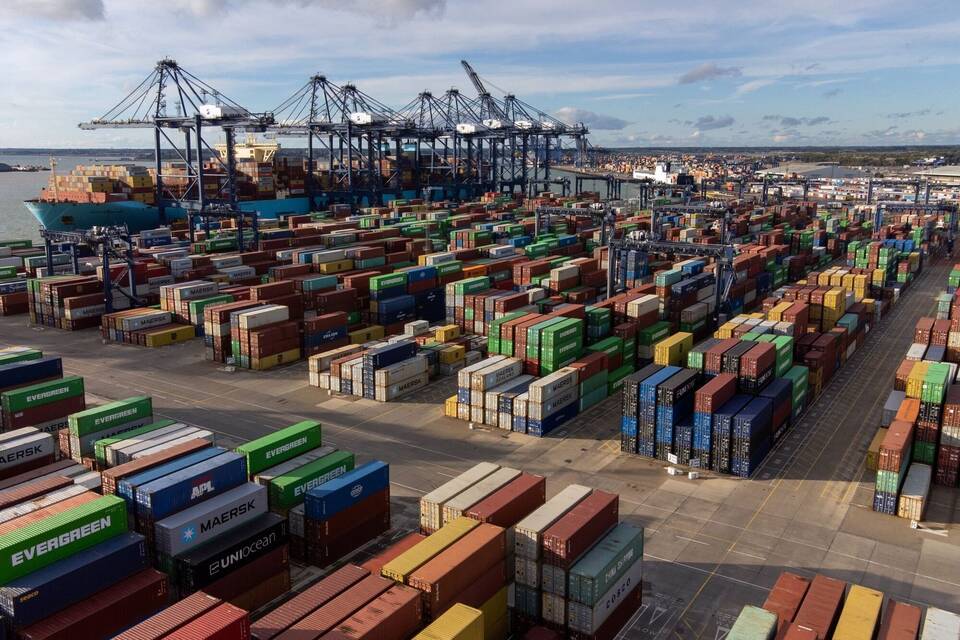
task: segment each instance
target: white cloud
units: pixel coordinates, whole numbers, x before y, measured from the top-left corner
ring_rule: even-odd
[[[4,0],[13,15],[29,17],[31,16],[54,21],[97,20],[104,19],[105,11],[103,0]]]
[[[589,129],[610,130],[619,130],[624,128],[630,123],[622,119],[612,116],[600,114],[588,110],[572,107],[562,107],[555,112],[555,116],[560,120],[568,124],[584,123]]]
[[[754,92],[762,88],[770,85],[776,82],[777,78],[764,78],[762,79],[756,79],[739,85],[736,90],[736,95],[743,95]]]

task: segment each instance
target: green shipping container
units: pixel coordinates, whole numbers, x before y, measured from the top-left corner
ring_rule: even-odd
[[[164,419],[137,428],[122,432],[121,435],[102,439],[94,441],[94,456],[101,465],[106,465],[106,448],[116,443],[126,439],[132,438],[175,424],[175,420]]]
[[[42,357],[42,353],[40,350],[32,349],[21,349],[17,350],[13,350],[0,352],[0,366],[18,362],[38,359]]]
[[[289,509],[304,501],[307,491],[352,470],[355,464],[355,458],[353,453],[344,451],[338,451],[306,464],[288,473],[273,479],[269,486],[269,501],[271,510],[284,510]]]
[[[441,277],[456,273],[462,272],[462,262],[458,261],[448,261],[450,262],[445,262],[435,265],[438,277]]]
[[[233,295],[223,294],[197,300],[193,300],[188,303],[189,317],[192,324],[203,324],[203,312],[206,307],[212,305],[229,303],[234,301]]]
[[[369,286],[371,291],[377,291],[398,286],[406,286],[407,282],[407,273],[392,273],[384,275],[374,276],[369,279]]]
[[[145,396],[137,396],[114,402],[70,415],[68,421],[71,436],[82,436],[111,429],[119,425],[132,422],[152,416],[152,398]]]
[[[5,584],[17,578],[34,572],[59,560],[66,558],[127,531],[127,508],[124,499],[114,496],[105,496],[90,502],[49,517],[16,530],[0,537],[0,584]]]
[[[41,406],[71,397],[82,396],[84,392],[84,385],[83,378],[78,376],[70,376],[57,380],[48,381],[4,392],[0,397],[0,402],[5,413],[14,413]]]
[[[236,451],[246,456],[248,473],[251,477],[270,467],[300,455],[310,450],[321,446],[322,442],[321,433],[321,423],[314,421],[303,421],[237,447]]]
[[[670,326],[669,322],[664,321],[660,321],[640,330],[637,334],[637,340],[639,345],[651,346],[666,337],[670,334]]]
[[[574,565],[568,575],[568,598],[574,601],[593,606],[623,575],[634,562],[642,562],[644,535],[644,529],[625,523],[620,523],[613,529],[593,548]]]
[[[621,338],[613,336],[600,341],[588,347],[588,350],[592,352],[602,352],[610,356],[617,354],[622,354],[623,348],[623,341]]]

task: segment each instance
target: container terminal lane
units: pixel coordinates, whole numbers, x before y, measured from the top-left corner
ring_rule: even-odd
[[[261,373],[237,370],[204,360],[203,347],[197,340],[156,351],[103,342],[97,332],[70,333],[29,327],[23,317],[0,318],[0,347],[26,343],[63,356],[65,373],[84,376],[89,394],[107,401],[139,394],[152,395],[156,414],[221,433],[227,446],[306,418],[320,420],[332,444],[392,462],[393,529],[416,530],[419,497],[453,477],[469,463],[485,460],[545,475],[553,488],[579,482],[620,494],[623,519],[646,528],[644,602],[623,632],[623,638],[723,638],[744,604],[759,604],[784,568],[809,576],[817,572],[882,591],[892,598],[955,610],[960,609],[958,491],[934,487],[921,530],[911,529],[905,519],[883,517],[871,510],[872,478],[865,478],[864,458],[893,378],[919,317],[932,314],[934,297],[942,288],[953,262],[944,260],[928,265],[886,321],[879,324],[750,481],[707,473],[696,480],[666,475],[664,463],[619,453],[620,400],[615,395],[545,439],[481,428],[442,416],[438,408],[453,391],[454,379],[434,384],[398,402],[382,403],[329,394],[307,385],[306,362]]]

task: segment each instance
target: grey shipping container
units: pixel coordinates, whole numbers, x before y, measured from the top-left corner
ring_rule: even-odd
[[[189,508],[155,524],[157,550],[171,556],[176,556],[182,553],[246,523],[260,515],[268,513],[267,488],[254,483],[247,483],[207,501]]]

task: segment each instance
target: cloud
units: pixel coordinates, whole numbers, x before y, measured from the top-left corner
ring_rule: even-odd
[[[823,93],[822,96],[829,99],[837,96],[842,93],[843,93],[843,89],[839,88],[834,88]]]
[[[706,63],[688,71],[679,77],[678,84],[691,84],[724,77],[739,77],[742,73],[740,67],[721,67],[713,63]]]
[[[615,94],[596,96],[590,99],[600,101],[610,100],[633,99],[633,98],[648,97],[655,95],[656,94],[640,92],[638,93],[625,93]]]
[[[562,107],[555,112],[555,116],[562,121],[568,124],[584,123],[588,128],[602,130],[620,130],[627,126],[629,122],[613,116],[599,114],[588,110],[572,107]]]
[[[693,123],[697,130],[711,130],[724,128],[732,126],[735,122],[734,118],[728,115],[720,116],[707,115],[699,118]]]
[[[742,95],[754,92],[764,87],[773,84],[778,78],[767,78],[765,79],[757,79],[742,84],[737,87],[736,92],[737,95]]]
[[[338,0],[268,0],[271,4],[283,6],[306,7],[313,7],[340,12],[362,14],[372,17],[376,22],[387,23],[394,23],[411,19],[420,14],[437,17],[442,15],[446,8],[446,0],[349,0],[345,2]],[[252,0],[174,0],[175,6],[185,11],[201,17],[219,16],[231,10],[236,9],[248,4],[257,4]]]
[[[830,123],[831,119],[827,116],[807,117],[801,117],[785,116],[774,114],[762,116],[762,121],[777,121],[782,127],[812,126],[816,126]]]
[[[105,16],[105,9],[103,0],[5,0],[13,15],[37,17],[56,21],[103,20]]]
[[[904,119],[914,117],[929,115],[933,111],[929,108],[926,108],[915,111],[909,112],[896,112],[887,114],[886,118],[893,119]]]

